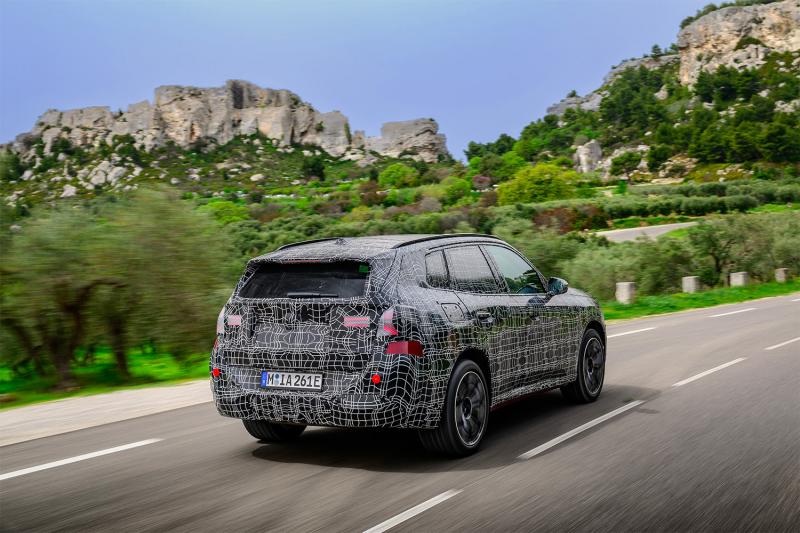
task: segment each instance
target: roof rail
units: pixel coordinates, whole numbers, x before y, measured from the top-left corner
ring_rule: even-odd
[[[475,233],[455,233],[453,234],[447,234],[428,236],[399,243],[393,247],[394,249],[410,245],[428,241],[451,238],[464,237],[480,237],[501,240],[497,237],[492,235]]]
[[[276,249],[275,251],[283,250],[289,248],[309,244],[328,241],[335,241],[341,237],[330,237],[326,238],[315,239],[286,244]]]

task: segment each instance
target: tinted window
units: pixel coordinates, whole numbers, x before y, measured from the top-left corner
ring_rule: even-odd
[[[546,292],[536,271],[523,258],[513,251],[507,248],[496,246],[486,246],[485,249],[493,259],[501,275],[504,279],[511,293],[519,293],[523,294],[534,293],[542,293]]]
[[[487,260],[477,246],[465,246],[446,250],[447,264],[453,288],[460,291],[480,293],[495,293],[500,291]]]
[[[449,288],[448,274],[443,254],[440,250],[439,252],[434,252],[426,256],[426,278],[427,282],[431,287],[440,288]]]
[[[240,291],[239,296],[243,298],[347,298],[363,296],[370,267],[367,264],[353,261],[343,261],[331,263],[263,263],[257,266],[256,271]]]

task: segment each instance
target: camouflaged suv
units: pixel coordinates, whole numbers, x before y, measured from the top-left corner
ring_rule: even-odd
[[[210,362],[215,405],[222,415],[242,419],[249,434],[269,442],[299,437],[307,425],[358,427],[415,428],[425,447],[454,456],[475,452],[485,434],[491,410],[508,401],[538,391],[559,387],[570,400],[587,403],[596,400],[603,386],[606,336],[602,313],[594,299],[558,278],[546,279],[524,256],[503,241],[488,235],[460,234],[452,235],[402,235],[326,239],[292,244],[251,260],[230,299],[219,314],[216,340]]]

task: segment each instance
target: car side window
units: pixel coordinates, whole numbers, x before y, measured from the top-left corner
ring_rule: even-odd
[[[425,259],[426,269],[426,280],[429,286],[436,288],[449,289],[449,277],[443,253],[440,250],[427,255]]]
[[[504,247],[496,246],[485,246],[485,250],[489,253],[496,265],[498,270],[508,287],[510,293],[523,294],[542,294],[547,292],[544,288],[541,280],[536,270],[524,259],[514,251]]]
[[[459,246],[461,247],[450,248],[445,251],[451,282],[451,287],[460,291],[478,293],[494,293],[501,292],[501,288],[495,278],[486,258],[478,246]]]

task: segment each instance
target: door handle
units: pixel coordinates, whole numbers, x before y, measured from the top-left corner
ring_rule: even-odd
[[[494,321],[494,317],[490,312],[486,311],[476,311],[476,317],[478,321],[484,324],[492,324]]]

